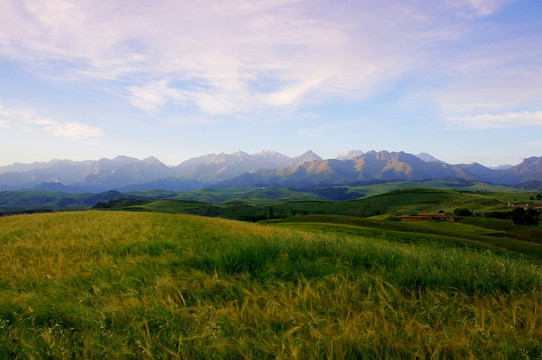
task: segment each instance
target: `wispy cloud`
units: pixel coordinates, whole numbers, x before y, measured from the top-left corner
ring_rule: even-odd
[[[446,62],[441,70],[450,80],[437,89],[432,89],[428,96],[433,98],[435,103],[447,114],[463,114],[489,112],[500,112],[527,105],[531,107],[542,102],[542,65],[540,61],[539,49],[542,45],[542,35],[532,35],[523,38],[485,46],[459,54],[449,53]]]
[[[482,80],[493,76],[498,84],[507,83],[512,75],[501,73],[502,66],[523,68],[525,59],[534,57],[525,53],[525,43],[516,50],[496,44],[493,49],[480,49],[475,44],[454,54],[448,49],[477,33],[468,17],[483,17],[499,12],[510,0],[466,0],[429,3],[423,2],[348,0],[338,2],[327,0],[304,1],[296,0],[178,1],[128,2],[124,0],[67,2],[63,0],[4,0],[0,4],[0,57],[26,62],[29,68],[39,62],[40,72],[49,76],[80,80],[114,81],[109,86],[121,86],[120,92],[131,105],[155,113],[171,103],[179,107],[194,106],[210,116],[303,105],[337,100],[364,100],[420,69],[437,75],[446,74],[452,78],[447,90],[460,89],[449,93],[460,94],[465,88],[470,74],[477,73]],[[443,107],[465,104],[460,96],[456,98],[443,96],[434,98]],[[510,59],[510,54],[515,54],[515,61],[493,63],[488,72],[487,63],[492,59]],[[478,97],[478,103],[488,103],[489,95]],[[523,90],[532,95],[537,89]]]
[[[0,102],[0,126],[7,128],[17,128],[29,131],[35,131],[37,130],[49,132],[55,136],[77,139],[96,138],[103,135],[102,131],[95,127],[86,124],[74,122],[63,122],[54,120],[50,118],[41,116],[34,111],[30,109],[7,107]]]
[[[92,126],[86,124],[69,122],[63,123],[55,122],[51,124],[46,126],[45,129],[52,132],[55,136],[59,136],[77,139],[90,138],[99,137],[103,135],[101,130]]]
[[[181,91],[171,88],[168,84],[166,80],[160,80],[158,81],[153,81],[143,86],[131,86],[127,88],[130,94],[128,98],[131,104],[142,109],[152,112],[157,110],[169,100],[172,99],[180,101],[185,99]]]
[[[478,16],[485,16],[490,15],[501,9],[504,5],[515,0],[512,0],[455,0],[451,1],[447,1],[448,5],[460,9],[463,13]]]
[[[533,112],[525,111],[519,112],[509,112],[501,114],[488,114],[488,113],[476,115],[469,115],[462,117],[453,117],[448,119],[448,123],[453,127],[481,130],[500,128],[535,126],[542,126],[542,111]]]
[[[419,59],[420,47],[435,40],[434,33],[447,34],[439,24],[438,13],[428,13],[422,6],[406,5],[402,2],[345,1],[340,3],[321,0],[315,3],[295,0],[253,1],[245,0],[222,2],[207,0],[200,2],[176,2],[161,0],[128,4],[122,0],[99,2],[88,0],[69,2],[61,0],[4,0],[0,5],[0,54],[16,60],[31,61],[41,59],[40,64],[47,67],[49,75],[83,79],[122,80],[130,84],[125,89],[126,96],[133,105],[149,111],[156,111],[169,102],[195,105],[207,113],[233,113],[260,106],[296,105],[312,99],[324,99],[331,96],[364,98],[413,68]],[[493,12],[495,1],[470,0],[457,9],[485,14]],[[179,83],[192,84],[187,88]]]

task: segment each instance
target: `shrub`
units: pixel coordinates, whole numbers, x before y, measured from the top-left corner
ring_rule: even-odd
[[[454,214],[458,216],[472,216],[472,212],[467,208],[457,208],[454,210]]]

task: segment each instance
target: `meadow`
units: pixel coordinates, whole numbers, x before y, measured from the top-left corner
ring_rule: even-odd
[[[515,258],[488,250],[454,246],[445,242],[406,242],[374,234],[370,236],[336,232],[306,232],[269,224],[265,225],[197,216],[147,212],[84,211],[10,216],[0,218],[0,358],[150,358],[217,359],[468,358],[530,359],[542,357],[542,267],[526,258]]]
[[[438,243],[461,247],[468,247],[483,250],[487,249],[514,257],[523,257],[532,262],[542,264],[542,228],[538,227],[518,226],[513,224],[508,220],[495,219],[479,217],[464,217],[454,222],[438,221],[403,222],[390,220],[387,215],[376,217],[364,218],[348,216],[328,215],[307,215],[281,219],[262,221],[261,225],[265,223],[276,226],[313,232],[318,233],[327,232],[348,234],[367,237],[387,239],[399,242],[418,244],[431,244]]]
[[[288,197],[291,192],[287,189],[263,190],[259,193],[255,190],[245,193],[234,192],[237,189],[215,190],[219,193],[232,195],[232,197],[219,202],[212,202],[190,199],[193,194],[198,194],[197,198],[203,197],[207,199],[203,194],[210,194],[216,191],[207,190],[185,194],[186,199],[179,199],[180,195],[173,198],[140,200],[125,198],[110,201],[97,207],[105,209],[136,211],[150,211],[174,213],[188,213],[207,216],[214,216],[235,219],[244,215],[266,215],[271,207],[276,217],[289,217],[294,212],[300,215],[339,215],[359,217],[368,217],[385,214],[393,215],[404,214],[416,214],[425,210],[432,212],[445,211],[451,213],[457,208],[468,208],[474,212],[508,211],[508,204],[529,202],[538,193],[534,192],[523,192],[519,193],[505,192],[469,191],[454,189],[438,189],[414,187],[398,189],[377,195],[353,200],[341,201],[333,201],[311,197],[303,198],[302,193],[298,196]],[[378,185],[381,190],[384,185]],[[542,202],[537,201],[541,207]]]
[[[504,252],[512,256],[523,256],[542,264],[542,227],[534,226],[514,225],[510,219],[484,218],[483,213],[496,211],[505,212],[511,211],[510,204],[532,202],[531,198],[535,198],[535,193],[531,192],[516,193],[506,192],[469,191],[454,189],[404,188],[361,199],[344,201],[330,201],[309,199],[301,200],[294,200],[263,204],[256,200],[234,199],[216,203],[207,203],[199,201],[170,199],[146,200],[120,199],[97,205],[98,209],[156,212],[198,215],[256,222],[266,222],[276,226],[286,227],[315,232],[334,232],[371,237],[387,237],[398,241],[415,243],[426,242],[442,242],[457,245]],[[456,222],[438,221],[408,222],[394,221],[396,215],[410,214],[415,215],[423,211],[436,212],[443,211],[453,215],[454,209],[465,208],[478,216],[464,216]],[[373,185],[381,188],[387,184]]]

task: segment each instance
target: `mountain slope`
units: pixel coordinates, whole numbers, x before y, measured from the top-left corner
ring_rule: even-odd
[[[132,184],[141,184],[162,178],[174,176],[172,170],[153,156],[143,160],[124,156],[119,156],[113,159],[101,159],[97,161],[81,161],[59,160],[51,161],[47,163],[23,164],[5,167],[12,171],[0,173],[0,190],[45,189],[59,189],[68,188],[72,191],[79,192],[89,191],[99,192]]]
[[[266,150],[252,155],[241,151],[231,154],[211,154],[190,159],[174,167],[168,167],[153,156],[142,160],[125,156],[95,161],[54,160],[44,163],[8,165],[0,168],[0,191],[29,189],[54,190],[73,192],[100,192],[112,189],[126,191],[161,189],[179,191],[192,190],[213,184],[217,186],[284,186],[299,187],[317,185],[340,185],[372,180],[388,181],[405,180],[451,179],[488,182],[497,184],[514,185],[522,183],[535,184],[542,179],[542,157],[532,157],[515,166],[505,169],[491,169],[477,163],[452,165],[439,161],[427,154],[412,155],[404,152],[372,151],[365,153],[356,150],[344,152],[335,159],[324,160],[310,150],[303,154],[292,158],[276,152]]]
[[[108,159],[102,159],[96,162],[83,177],[78,184],[87,185],[95,185],[104,186],[110,188],[115,188],[125,186],[128,184],[143,184],[157,179],[169,177],[173,174],[170,168],[155,158],[151,157],[141,160],[124,156],[119,156],[112,160]]]
[[[311,150],[309,150],[303,154],[295,157],[290,160],[288,164],[288,166],[296,166],[307,162],[316,161],[322,160],[323,159]]]
[[[251,155],[241,151],[231,154],[222,153],[217,155],[211,154],[188,160],[173,169],[177,177],[184,179],[195,180],[203,182],[210,183],[226,180],[257,169],[275,169],[288,166],[302,162],[315,160],[320,158],[315,154],[310,151],[293,159],[289,157],[274,151],[265,150]]]
[[[542,181],[542,157],[531,157],[526,159],[521,163],[517,165],[510,168],[508,171],[521,178],[521,182],[536,181],[534,180]]]
[[[436,161],[427,162],[414,155],[402,152],[370,151],[360,156],[347,160],[323,160],[306,163],[293,167],[282,168],[274,170],[258,170],[248,173],[224,183],[228,185],[249,186],[290,186],[333,185],[345,184],[374,179],[387,180],[409,180],[450,179],[473,180],[512,185],[531,180],[542,180],[542,158],[534,158],[526,159],[522,164],[515,166],[508,170],[493,170],[476,163],[467,165],[452,165]]]

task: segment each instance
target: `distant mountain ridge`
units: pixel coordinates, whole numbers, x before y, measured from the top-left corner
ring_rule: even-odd
[[[209,154],[187,160],[176,166],[169,167],[153,156],[142,160],[126,156],[90,161],[55,160],[30,164],[17,163],[0,167],[0,190],[52,190],[70,192],[100,192],[110,190],[131,191],[161,189],[176,191],[185,191],[210,186],[282,186],[299,187],[304,186],[349,184],[361,181],[374,180],[388,181],[397,180],[455,179],[481,181],[499,184],[512,185],[542,181],[542,157],[531,157],[517,165],[504,168],[492,169],[477,163],[469,164],[447,164],[426,153],[414,155],[403,152],[371,151],[364,153],[359,150],[345,151],[334,159],[323,159],[311,150],[292,158],[274,151],[265,150],[251,155],[241,151],[231,154]]]
[[[542,157],[533,157],[525,160],[520,164],[505,170],[493,170],[477,163],[452,165],[439,161],[425,161],[414,155],[402,152],[370,151],[360,156],[345,160],[330,159],[306,163],[293,167],[288,167],[276,169],[263,169],[244,174],[239,177],[224,182],[222,186],[291,186],[335,185],[350,184],[362,181],[373,180],[393,181],[398,180],[427,180],[431,179],[440,180],[444,179],[480,181],[498,184],[513,185],[536,180],[542,180]]]
[[[273,169],[290,166],[296,166],[305,162],[323,160],[316,154],[310,150],[303,154],[292,158],[274,151],[265,150],[251,155],[241,151],[231,154],[210,154],[190,159],[170,168],[153,156],[142,160],[126,156],[118,156],[112,160],[105,158],[95,161],[50,160],[52,161],[27,164],[17,163],[0,167],[0,190],[21,190],[26,189],[47,190],[52,189],[60,191],[77,192],[98,192],[114,189],[127,190],[164,188],[176,191],[193,190],[214,183],[230,179],[257,169]]]

